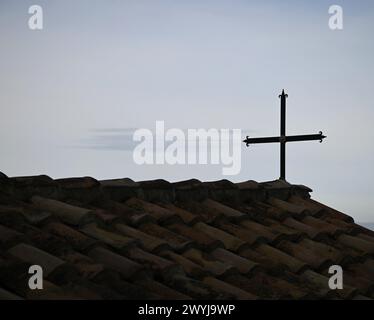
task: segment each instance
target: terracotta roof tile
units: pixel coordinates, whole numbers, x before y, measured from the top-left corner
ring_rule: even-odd
[[[322,220],[315,218],[311,216],[307,216],[301,221],[304,223],[310,226],[325,232],[333,236],[338,235],[336,234],[344,233],[344,231],[338,227]]]
[[[329,279],[326,277],[318,273],[311,270],[306,270],[303,274],[302,272],[301,279],[306,282],[305,283],[305,287],[307,287],[310,291],[314,291],[316,294],[322,298],[327,298],[327,296],[332,293],[331,292],[327,284]]]
[[[81,296],[80,296],[68,289],[65,289],[52,283],[47,280],[43,280],[43,290],[28,290],[26,294],[26,299],[39,300],[51,299],[54,300],[81,300],[85,298]]]
[[[322,237],[326,235],[326,231],[322,231],[315,227],[304,223],[293,218],[286,218],[288,219],[284,220],[284,225],[285,225],[298,231],[306,234],[312,239],[314,239]]]
[[[374,231],[366,228],[362,226],[355,223],[352,223],[352,224],[356,230],[357,229],[360,232],[371,237],[374,237]]]
[[[349,223],[353,223],[354,221],[352,217],[327,206],[316,201],[317,200],[309,199],[309,203],[313,204],[320,207],[321,208],[327,212],[330,217],[342,220]]]
[[[127,203],[125,204],[137,210],[142,211],[148,213],[153,217],[160,223],[174,222],[180,220],[179,216],[167,209],[152,203],[147,202],[140,199],[132,198],[125,202]]]
[[[156,219],[149,214],[147,213],[136,210],[128,206],[123,203],[119,203],[114,201],[109,201],[104,204],[104,208],[121,219],[122,219],[128,223],[133,226],[138,226],[141,224],[149,222],[156,222]]]
[[[89,177],[75,177],[73,178],[69,178],[59,179],[55,180],[60,188],[61,190],[61,197],[71,199],[77,200],[82,203],[90,203],[102,197],[102,193],[100,191],[100,183],[96,179]]]
[[[79,231],[68,226],[62,223],[57,222],[53,222],[48,224],[43,229],[52,234],[65,240],[74,248],[81,251],[84,251],[90,247],[97,243],[97,241],[87,236]]]
[[[200,278],[208,273],[203,267],[196,263],[192,260],[187,258],[182,255],[175,253],[171,251],[166,251],[162,253],[162,255],[172,261],[173,261],[181,266],[186,274],[193,277],[198,278]],[[188,258],[191,255],[187,254]]]
[[[280,224],[276,221],[272,219],[267,219],[265,220],[267,223],[269,228],[280,234],[283,234],[288,240],[295,241],[299,240],[305,236],[306,235],[302,232],[298,230],[296,230],[284,224]]]
[[[18,207],[2,206],[0,204],[0,222],[3,226],[7,226],[13,228],[13,229],[21,231],[23,225],[26,221],[23,215],[23,211],[22,208]]]
[[[121,221],[121,218],[117,215],[113,214],[108,211],[101,209],[96,209],[92,212],[96,219],[94,220],[99,221],[105,225],[110,225]]]
[[[272,273],[277,273],[279,274],[287,270],[287,266],[286,266],[278,261],[266,255],[256,251],[253,249],[245,249],[240,252],[239,255],[247,259],[256,263],[262,268],[266,270],[267,272]]]
[[[31,226],[25,233],[26,237],[27,237],[28,243],[36,247],[54,255],[58,256],[66,252],[71,250],[70,244],[64,239],[36,227]]]
[[[88,256],[95,261],[97,261],[107,267],[116,271],[120,273],[124,278],[129,279],[142,270],[144,269],[140,264],[129,259],[121,255],[115,253],[103,247],[98,247],[93,249],[88,252]]]
[[[24,261],[17,259],[15,256],[8,254],[4,260],[0,259],[0,285],[9,292],[21,297],[21,298],[25,298],[29,287],[25,284],[28,280],[28,271],[30,264]]]
[[[146,290],[156,294],[158,295],[160,299],[165,300],[192,300],[190,299],[192,298],[187,295],[177,291],[159,282],[150,279],[146,279],[144,280],[140,280],[136,281],[136,284],[140,285],[142,287]]]
[[[370,236],[366,234],[360,233],[359,232],[356,236],[359,238],[360,238],[369,242],[373,242],[374,244],[374,237]]]
[[[318,270],[323,269],[327,266],[330,266],[334,264],[332,260],[323,257],[315,253],[306,246],[304,246],[301,244],[288,241],[283,241],[277,245],[278,248],[294,257],[295,257],[311,266],[314,270]]]
[[[16,244],[21,240],[23,236],[22,233],[16,231],[12,229],[10,229],[4,226],[0,225],[0,247],[3,251],[4,250]]]
[[[227,294],[220,292],[216,292],[212,287],[207,285],[200,281],[186,276],[181,275],[177,275],[173,277],[171,284],[173,288],[193,298],[198,299],[221,299],[228,298]]]
[[[119,188],[121,189],[126,187],[127,188],[139,188],[140,186],[140,184],[136,182],[135,182],[131,179],[127,178],[123,178],[121,179],[117,179],[101,180],[99,181],[102,187],[105,188]]]
[[[193,241],[190,239],[163,227],[153,223],[145,223],[138,228],[143,232],[163,240],[167,242],[173,249],[179,252],[184,250],[192,246]]]
[[[245,247],[249,245],[244,241],[230,234],[219,229],[202,222],[197,223],[193,226],[196,230],[200,231],[217,240],[218,240],[222,241],[226,249],[228,249],[234,251],[239,251],[245,248]]]
[[[373,254],[374,254],[374,243],[357,237],[350,236],[350,235],[343,234],[338,237],[338,241],[342,243],[344,245],[355,249],[364,253]]]
[[[307,264],[286,253],[271,246],[266,244],[260,244],[255,250],[271,259],[275,260],[284,265],[288,267],[292,272],[296,273],[300,273],[308,268]]]
[[[9,249],[8,252],[13,256],[19,259],[29,263],[39,265],[43,265],[43,272],[47,277],[51,273],[58,267],[64,264],[64,261],[50,254],[32,246],[22,243],[21,243]]]
[[[26,222],[33,225],[38,226],[42,225],[47,222],[54,219],[54,218],[51,213],[46,212],[37,208],[36,209],[34,205],[24,204],[21,212]]]
[[[54,197],[58,195],[58,184],[53,179],[48,176],[44,175],[38,175],[40,176],[17,177],[13,177],[8,180],[17,190],[16,195],[18,199],[26,200],[30,198],[35,195],[39,195],[49,197]]]
[[[246,206],[251,212],[255,211],[256,212],[260,212],[262,216],[271,218],[280,221],[282,221],[288,217],[292,216],[291,215],[290,213],[283,209],[278,208],[273,206],[269,204],[268,203],[255,201],[256,202],[252,202],[251,207]]]
[[[322,296],[332,295],[336,295],[344,299],[349,299],[353,297],[357,293],[357,289],[350,286],[346,284],[344,285],[342,290],[331,291],[327,290],[326,292],[326,286],[328,290],[329,288],[325,285],[328,284],[329,279],[328,277],[310,270],[306,270],[302,276],[309,284],[313,286],[320,292]]]
[[[222,213],[214,211],[215,210],[210,210],[200,202],[190,200],[190,201],[183,202],[179,202],[179,206],[188,211],[200,217],[202,222],[212,223],[225,217]]]
[[[351,224],[339,219],[333,218],[328,216],[328,217],[323,218],[323,220],[330,224],[334,225],[345,233],[350,234],[356,234],[360,232],[360,228],[356,228],[358,227],[354,224]]]
[[[36,207],[40,209],[55,215],[60,219],[65,222],[72,225],[78,226],[93,221],[94,216],[91,210],[79,207],[73,206],[57,200],[43,198],[38,196],[32,197],[32,201]]]
[[[355,287],[360,290],[361,293],[371,295],[374,293],[374,283],[373,281],[362,276],[360,274],[356,274],[354,270],[352,273],[352,269],[349,269],[344,271],[344,283],[345,283],[352,287]]]
[[[149,253],[139,248],[131,248],[126,254],[130,259],[139,263],[147,267],[151,270],[159,274],[163,277],[168,277],[168,276],[181,270],[180,266],[169,260],[160,256]]]
[[[217,248],[211,253],[213,257],[219,261],[224,262],[228,262],[229,260],[231,265],[232,264],[240,273],[244,274],[248,274],[252,272],[257,268],[258,268],[258,264],[254,262],[237,255],[225,249],[221,248]]]
[[[58,184],[61,187],[65,189],[77,189],[92,188],[97,187],[101,184],[95,179],[90,177],[75,177],[73,178],[69,178],[57,179],[55,180]]]
[[[175,192],[172,184],[169,182],[165,180],[161,179],[160,179],[155,180],[143,181],[138,182],[143,191],[144,196],[145,200],[153,202],[156,201],[160,201],[171,202],[175,200]]]
[[[259,184],[262,187],[266,189],[266,192],[268,196],[273,197],[284,200],[287,200],[291,194],[291,191],[292,185],[287,182],[283,180],[275,180],[273,181],[263,182]]]
[[[237,299],[246,300],[253,300],[258,298],[257,296],[253,294],[243,290],[226,282],[220,280],[213,277],[207,277],[202,281],[206,284],[211,287],[215,290],[219,292],[224,292],[233,296]]]
[[[223,221],[220,222],[216,224],[220,229],[229,233],[235,236],[244,241],[249,245],[251,246],[258,243],[265,243],[271,241],[268,239],[262,234],[252,229],[249,233],[248,228],[246,228],[239,225],[238,225]]]
[[[70,264],[75,266],[79,273],[79,276],[84,278],[87,279],[91,279],[104,270],[104,268],[102,264],[96,263],[93,259],[78,252],[69,252],[65,254],[61,257],[65,260],[64,261],[71,263]]]
[[[232,265],[226,262],[219,261],[215,259],[211,256],[199,250],[195,249],[190,249],[183,253],[183,256],[194,262],[202,267],[207,270],[214,275],[219,276],[221,276],[225,274],[232,273],[234,268]]]
[[[245,221],[240,222],[240,225],[244,227],[248,230],[250,231],[258,234],[271,242],[281,240],[279,239],[284,239],[287,235],[280,233],[277,231],[273,229],[271,229],[266,226],[261,224],[254,221],[245,220]]]
[[[22,300],[22,298],[4,289],[0,287],[0,300]]]
[[[247,216],[243,213],[239,211],[227,206],[220,203],[211,199],[206,199],[201,203],[205,206],[204,207],[213,212],[215,212],[235,221],[241,220],[247,218]]]
[[[8,176],[2,172],[0,172],[0,181],[7,180],[8,180]]]
[[[303,208],[311,215],[317,217],[319,217],[326,213],[326,209],[323,207],[314,202],[309,199],[305,199],[301,197],[293,195],[287,200],[289,201],[291,205],[301,208]]]
[[[143,198],[144,196],[142,189],[140,188],[140,184],[128,178],[123,178],[123,179],[102,180],[100,183],[104,193],[114,200],[120,202],[128,200],[129,198],[136,197]]]
[[[134,239],[138,239],[141,243],[141,244],[147,251],[154,252],[158,252],[163,250],[167,250],[171,249],[171,248],[167,242],[163,240],[161,240],[153,236],[147,234],[141,231],[126,225],[122,224],[118,224],[114,227],[122,234],[128,237],[130,237]]]
[[[198,247],[204,250],[209,251],[210,251],[218,247],[223,247],[223,242],[214,238],[213,238],[206,234],[192,227],[178,223],[167,226],[169,230],[171,230],[177,234],[179,234],[186,238],[186,239],[190,239],[196,243]]]
[[[99,240],[112,247],[119,250],[126,249],[131,246],[134,246],[138,240],[128,237],[126,237],[117,233],[111,232],[98,227],[96,224],[92,223],[87,225],[81,229],[82,232],[95,239]]]
[[[104,270],[104,272],[99,273],[95,278],[93,282],[85,283],[84,282],[84,286],[100,293],[103,299],[116,300],[120,299],[121,300],[125,299],[128,300],[151,299],[159,299],[160,297],[152,292],[146,290],[137,284],[131,279],[123,279],[123,274],[120,275],[112,271]],[[147,275],[145,278],[148,279]]]
[[[279,299],[374,299],[374,232],[355,224],[351,217],[309,198],[310,188],[277,180],[263,183],[252,181],[234,184],[226,180],[207,182],[192,180],[172,183],[162,180],[135,182],[127,178],[100,181],[87,177],[54,180],[46,176],[8,178],[0,173],[0,298],[47,299]],[[45,277],[45,291],[37,293],[27,289],[28,269],[31,263],[43,266]],[[344,290],[330,290],[328,286],[328,269],[331,264],[342,265],[344,272]]]
[[[185,224],[192,225],[196,223],[197,222],[201,221],[201,218],[198,216],[188,211],[176,206],[172,204],[163,204],[162,206],[166,208],[177,215],[182,219]]]
[[[268,199],[268,202],[275,207],[279,209],[284,210],[298,217],[303,216],[305,216],[308,212],[307,208],[304,206],[292,203],[279,199],[272,197]]]
[[[318,255],[324,258],[324,259],[328,259],[334,262],[334,264],[338,264],[343,260],[344,256],[340,251],[333,247],[327,244],[321,242],[315,241],[305,238],[300,242],[300,246],[301,245]]]
[[[266,299],[303,299],[309,297],[309,293],[301,287],[294,284],[286,281],[280,278],[275,277],[267,274],[263,272],[257,272],[251,278],[235,275],[229,276],[224,279],[231,284],[241,288],[248,292],[256,292],[262,297]]]
[[[374,279],[374,259],[370,258],[368,259],[366,259],[362,264],[362,268],[368,279]]]
[[[178,201],[200,201],[208,197],[208,189],[203,186],[202,182],[196,179],[191,179],[184,181],[176,182],[172,184],[175,190],[175,194],[177,202]]]
[[[236,183],[236,185],[240,191],[240,197],[241,201],[245,202],[252,201],[264,201],[266,198],[266,193],[265,189],[260,186],[260,184],[255,181],[251,180],[249,180],[244,182],[238,183]]]

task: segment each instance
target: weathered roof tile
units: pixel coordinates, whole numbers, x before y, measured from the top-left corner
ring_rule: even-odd
[[[196,223],[197,222],[201,221],[201,219],[199,216],[192,213],[188,211],[176,206],[172,204],[165,204],[162,206],[166,208],[177,215],[182,219],[185,224],[192,225]]]
[[[236,299],[245,300],[254,300],[259,298],[257,296],[253,294],[243,290],[226,282],[220,280],[213,277],[207,277],[202,281],[206,284],[211,287],[215,290],[221,292],[221,291],[234,296]]]
[[[305,270],[307,269],[307,264],[289,255],[284,252],[277,249],[269,245],[265,244],[260,244],[256,249],[256,251],[262,254],[287,266],[292,272],[296,273],[300,273]]]
[[[180,234],[171,231],[163,227],[153,223],[145,223],[140,226],[139,229],[146,233],[155,237],[162,239],[168,243],[174,250],[178,251],[182,251],[189,247],[193,244],[192,240],[187,238]]]
[[[172,183],[162,180],[135,182],[127,178],[99,181],[88,177],[53,180],[47,176],[10,178],[0,175],[0,298],[45,299],[275,299],[359,299],[374,298],[374,232],[355,224],[351,217],[311,199],[309,188],[278,180],[264,183],[251,181],[235,184],[225,180],[204,183],[197,180]],[[39,264],[45,272],[45,291],[37,293],[27,288],[29,264]],[[333,264],[341,265],[344,271],[344,290],[330,290],[328,286],[329,268]]]
[[[338,241],[342,243],[344,245],[355,249],[359,251],[361,251],[365,253],[374,254],[374,243],[357,237],[355,237],[348,235],[343,234],[338,237]]]
[[[171,222],[178,221],[180,220],[179,216],[167,209],[152,203],[147,202],[140,199],[134,198],[132,198],[127,201],[126,200],[126,204],[134,209],[148,213],[153,217],[160,223],[167,223]]]
[[[162,240],[159,239],[153,236],[147,234],[141,231],[128,226],[123,224],[118,224],[114,227],[124,235],[139,240],[144,248],[148,251],[153,252],[158,252],[164,250],[168,250],[171,248],[170,247],[166,241]]]
[[[248,274],[258,267],[258,264],[254,262],[239,256],[225,249],[221,248],[217,248],[211,253],[213,257],[222,262],[226,262],[230,261],[230,265],[231,263],[240,273],[244,274]]]
[[[23,234],[12,229],[10,229],[4,226],[0,225],[0,247],[3,251],[13,245],[17,244],[22,239],[23,235]]]
[[[230,234],[219,229],[202,222],[200,222],[194,225],[195,229],[200,231],[217,240],[219,240],[223,242],[226,249],[228,249],[234,251],[238,251],[249,245],[246,242]]]
[[[115,253],[103,247],[98,247],[93,249],[88,252],[88,256],[95,261],[97,261],[105,266],[118,272],[126,279],[131,279],[136,273],[141,271],[143,268],[141,265],[121,255]]]
[[[47,276],[51,273],[58,267],[64,264],[64,261],[50,254],[32,246],[22,243],[21,243],[9,249],[8,251],[11,255],[16,257],[19,259],[29,263],[38,265],[42,266],[43,270],[43,274]]]
[[[84,233],[93,238],[99,240],[112,247],[119,250],[123,249],[127,249],[130,246],[134,246],[138,240],[136,240],[132,238],[126,237],[116,233],[108,231],[98,227],[96,224],[92,223],[87,225],[83,228],[81,229],[83,233]]]
[[[40,209],[55,215],[63,221],[67,223],[73,225],[78,226],[94,221],[94,216],[91,210],[75,206],[56,200],[43,198],[38,196],[32,197],[32,201],[36,207]]]
[[[209,274],[210,273],[217,276],[221,276],[225,274],[232,273],[234,267],[230,264],[226,262],[219,261],[197,249],[190,249],[183,253],[183,256],[189,259],[202,267],[206,270],[209,270]]]
[[[208,251],[210,251],[218,247],[223,247],[223,245],[222,241],[216,239],[211,237],[210,236],[191,227],[178,223],[174,223],[176,224],[169,225],[167,229],[171,230],[177,234],[179,234],[186,238],[186,239],[190,239],[194,241],[201,249]]]
[[[97,241],[87,236],[79,231],[72,228],[62,223],[57,222],[53,222],[48,224],[44,228],[44,230],[52,234],[65,240],[74,248],[81,251],[84,251],[97,243]]]

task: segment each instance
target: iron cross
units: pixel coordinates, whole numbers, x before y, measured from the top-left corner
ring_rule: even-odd
[[[321,130],[318,134],[300,135],[286,136],[286,99],[288,96],[282,89],[282,93],[279,96],[281,103],[280,133],[280,137],[272,137],[250,138],[247,135],[245,140],[243,140],[247,147],[251,144],[268,143],[280,143],[280,179],[285,181],[285,166],[286,142],[288,142],[318,140],[321,142],[326,136],[321,133]]]

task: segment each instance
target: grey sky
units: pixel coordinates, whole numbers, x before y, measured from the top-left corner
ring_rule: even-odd
[[[373,93],[374,85],[374,5],[372,1],[291,1],[173,0],[124,1],[43,0],[23,1],[0,0],[0,83],[1,87],[0,102],[0,170],[10,176],[46,173],[54,178],[87,175],[99,178],[129,177],[136,180],[162,178],[174,181],[193,177],[203,180],[221,179],[221,166],[138,166],[133,163],[131,152],[110,147],[124,132],[118,131],[108,142],[108,148],[76,148],[83,143],[108,134],[107,129],[148,128],[154,130],[156,120],[164,120],[168,128],[245,128],[257,135],[277,135],[279,130],[279,93],[284,87],[289,95],[287,114],[287,134],[317,133],[320,129],[328,136],[324,143],[311,142],[288,144],[287,149],[287,173],[289,182],[305,184],[314,189],[313,197],[346,212],[359,221],[373,221],[374,141],[373,121],[374,117]],[[273,144],[242,149],[242,174],[229,179],[236,181],[251,179],[262,181],[278,178],[279,147]],[[30,31],[27,26],[28,6],[39,3],[44,9],[44,31]],[[328,27],[328,7],[332,4],[342,5],[344,12],[344,31],[331,31]]]

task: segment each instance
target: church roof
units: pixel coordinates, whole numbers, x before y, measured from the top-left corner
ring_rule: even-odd
[[[311,189],[301,185],[293,185],[281,180],[259,183],[252,181],[233,183],[226,180],[204,182],[194,179],[173,183],[161,180],[135,182],[128,178],[100,181],[87,177],[54,180],[47,176],[12,177],[0,173],[0,299],[243,299],[374,299],[374,232],[354,223],[351,217],[310,198]],[[331,290],[328,285],[329,277],[328,269],[332,265],[340,265],[344,272],[344,290]],[[43,268],[44,290],[28,289],[29,267],[36,264]]]

